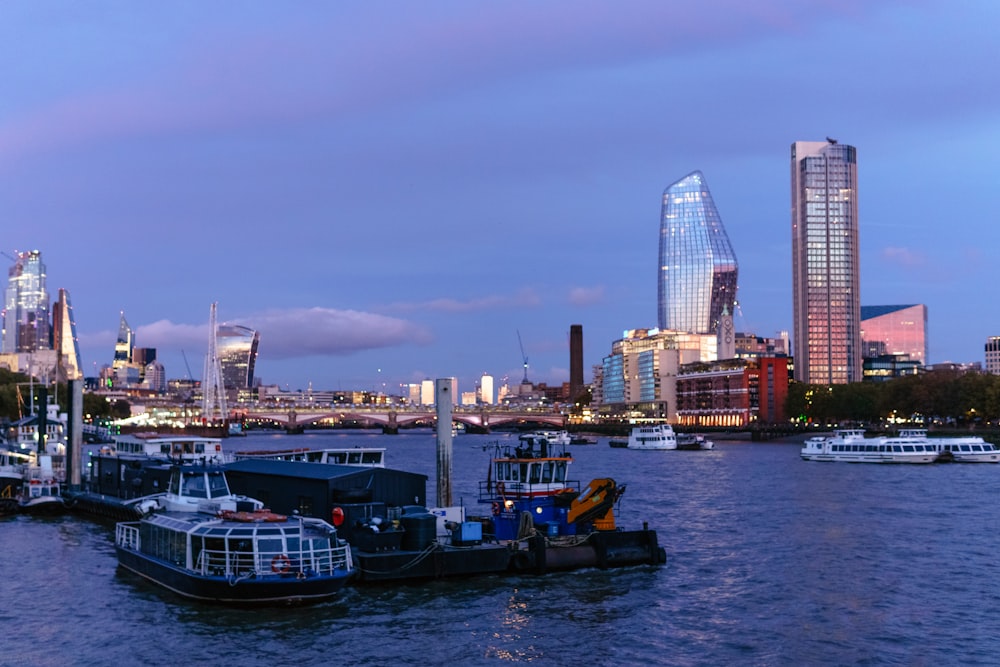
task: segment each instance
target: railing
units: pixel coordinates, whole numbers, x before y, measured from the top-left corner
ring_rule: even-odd
[[[277,551],[239,552],[203,549],[199,554],[198,561],[195,565],[194,572],[207,576],[246,576],[252,574],[256,577],[276,577],[290,574],[300,576],[324,575],[329,576],[340,570],[350,570],[353,566],[349,545],[288,553]]]
[[[127,523],[118,523],[116,527],[116,544],[124,548],[138,551],[140,542],[139,535],[139,522],[129,522]]]
[[[578,495],[582,486],[578,480],[567,480],[563,482],[555,482],[547,483],[480,481],[478,492],[478,502],[484,503],[489,502],[500,502],[508,499],[517,500],[555,494],[553,493],[575,491]]]

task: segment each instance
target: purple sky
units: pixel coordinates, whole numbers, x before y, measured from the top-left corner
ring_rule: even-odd
[[[62,286],[72,294],[85,370],[110,363],[122,309],[143,347],[156,347],[170,377],[185,377],[183,349],[195,377],[201,376],[210,303],[219,302],[219,319],[260,329],[259,377],[290,388],[389,389],[426,378],[457,376],[463,392],[483,373],[521,379],[520,331],[532,381],[567,381],[569,325],[584,325],[586,379],[624,329],[655,326],[657,243],[661,193],[666,186],[697,168],[704,173],[740,263],[738,329],[769,337],[791,328],[789,146],[834,137],[858,148],[863,305],[925,303],[929,310],[930,362],[982,360],[985,338],[1000,332],[991,294],[998,281],[997,176],[1000,172],[1000,75],[997,70],[1000,3],[981,1],[710,0],[697,3],[560,1],[538,2],[80,2],[15,0],[0,4],[0,250],[41,250],[52,295]]]

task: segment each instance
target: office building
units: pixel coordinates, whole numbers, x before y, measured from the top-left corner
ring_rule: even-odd
[[[737,284],[737,261],[702,172],[695,171],[668,187],[663,193],[660,228],[658,278],[658,323],[659,329],[700,334],[716,334],[724,308],[731,313],[735,311]]]
[[[493,376],[484,373],[480,380],[480,402],[486,405],[490,405],[494,403],[494,380]]]
[[[120,323],[119,330],[115,346],[114,356],[112,368],[116,370],[132,363],[134,344],[134,331],[130,328],[122,310],[120,314]]]
[[[51,349],[49,317],[49,298],[46,286],[46,269],[39,250],[17,253],[14,265],[8,270],[8,283],[5,291],[1,352],[10,354],[40,350]]]
[[[987,373],[991,374],[1000,375],[1000,336],[992,336],[987,339],[985,346],[985,368]]]
[[[794,372],[797,380],[807,383],[825,385],[861,381],[862,365],[858,225],[857,164],[855,148],[829,139],[822,142],[795,142],[791,147],[791,187],[794,348]]]
[[[927,307],[921,304],[912,305],[870,306],[861,306],[861,334],[864,358],[888,355],[905,357],[922,365],[927,363]]]
[[[259,332],[241,325],[222,324],[217,326],[216,337],[216,348],[219,359],[223,383],[225,390],[237,389],[248,389],[254,386],[254,373],[259,344]]]

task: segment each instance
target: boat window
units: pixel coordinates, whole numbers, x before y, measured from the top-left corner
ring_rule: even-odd
[[[537,484],[540,480],[541,468],[541,464],[537,463],[533,463],[530,467],[530,476],[529,483],[533,484]]]
[[[519,464],[515,464],[511,466],[511,475],[510,479],[513,481],[519,481]]]
[[[901,453],[902,451],[901,446],[899,445],[893,445],[893,451],[896,452]]]
[[[262,563],[269,563],[272,558],[285,552],[282,539],[268,538],[264,538],[257,541],[257,550]]]
[[[214,498],[223,497],[229,495],[229,491],[226,479],[222,472],[209,473],[209,497]]]
[[[362,462],[366,464],[379,464],[382,460],[382,452],[365,452],[362,457]]]
[[[208,498],[207,491],[203,474],[198,474],[194,475],[185,475],[184,487],[184,495],[200,498]]]
[[[204,443],[195,443],[194,448],[195,453],[198,454],[202,454],[205,452],[205,448]]]
[[[542,483],[548,484],[552,482],[553,470],[551,461],[547,461],[543,463],[542,474]]]
[[[353,452],[349,454],[348,459],[350,464],[354,464],[356,465],[361,463],[361,456],[359,452],[357,453]]]
[[[968,445],[962,445],[961,447],[961,451],[965,452],[969,452],[970,450],[970,446]]]
[[[565,461],[559,461],[555,463],[554,480],[556,482],[565,482],[566,476],[566,472],[567,466]]]
[[[903,445],[903,451],[906,452],[914,452],[914,448],[913,445]]]

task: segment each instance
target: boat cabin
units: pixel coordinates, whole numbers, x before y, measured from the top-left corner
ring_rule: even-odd
[[[224,462],[224,458],[221,439],[187,435],[163,435],[155,433],[139,433],[121,436],[116,436],[113,440],[113,448],[118,454],[141,455],[189,462],[220,463]]]
[[[263,451],[247,451],[234,453],[234,460],[248,460],[259,459],[293,461],[367,467],[385,468],[385,448],[342,448],[338,449],[302,449]]]

